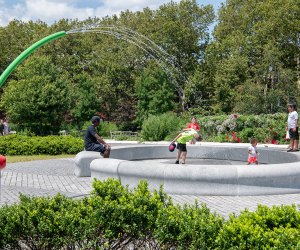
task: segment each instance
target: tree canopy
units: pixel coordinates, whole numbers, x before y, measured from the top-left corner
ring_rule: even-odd
[[[10,76],[0,94],[1,111],[5,112],[13,123],[25,125],[36,133],[43,133],[50,128],[54,131],[69,123],[78,128],[93,115],[98,113],[105,119],[116,122],[124,129],[137,129],[149,115],[163,113],[169,111],[181,112],[187,110],[198,113],[226,113],[235,112],[256,114],[283,111],[288,101],[299,101],[300,39],[300,4],[298,0],[251,0],[247,1],[229,0],[223,4],[216,15],[211,5],[199,6],[195,0],[183,0],[178,3],[172,2],[165,4],[154,10],[147,8],[139,12],[124,11],[118,16],[108,16],[104,18],[89,18],[83,21],[62,19],[51,25],[40,22],[25,22],[14,20],[4,27],[0,27],[0,72],[4,70],[15,57],[34,42],[54,32],[92,25],[126,27],[150,39],[169,55],[173,64],[165,63],[162,56],[155,59],[148,52],[125,40],[121,40],[109,34],[87,33],[70,34],[42,47],[29,58]],[[212,35],[209,29],[215,20],[218,20]],[[35,125],[40,123],[39,130]]]

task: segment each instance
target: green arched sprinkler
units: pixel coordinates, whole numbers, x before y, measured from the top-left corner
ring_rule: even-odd
[[[177,88],[179,88],[176,78],[172,75],[175,71],[180,76],[182,75],[176,66],[176,61],[174,61],[174,57],[171,57],[166,51],[151,40],[145,36],[133,30],[120,26],[94,26],[93,25],[85,27],[68,31],[61,31],[48,36],[38,41],[29,47],[20,54],[5,70],[0,77],[0,88],[3,86],[6,80],[14,69],[30,55],[36,50],[45,44],[69,34],[78,33],[83,33],[90,32],[99,33],[112,36],[118,39],[122,39],[134,45],[142,50],[158,63],[166,72],[170,78]]]
[[[56,33],[55,33],[44,38],[35,43],[22,52],[5,70],[1,75],[0,78],[0,88],[3,86],[6,80],[14,69],[23,61],[37,49],[49,42],[55,40],[64,36],[67,34],[65,31],[61,31]]]

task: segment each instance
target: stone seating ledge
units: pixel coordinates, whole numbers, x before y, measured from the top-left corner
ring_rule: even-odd
[[[155,188],[159,188],[159,185],[163,184],[167,192],[173,194],[214,195],[261,195],[291,193],[300,193],[300,165],[299,163],[300,155],[296,153],[288,153],[276,150],[272,150],[267,148],[261,148],[259,159],[262,164],[267,163],[267,165],[252,166],[240,165],[208,165],[178,166],[167,164],[156,164],[136,161],[134,160],[149,159],[171,158],[175,157],[175,152],[169,152],[166,146],[139,145],[135,146],[117,147],[112,150],[110,159],[103,159],[98,152],[80,152],[76,157],[75,161],[76,167],[75,174],[78,176],[89,176],[102,180],[111,177],[117,178],[121,180],[122,184],[127,184],[131,187],[136,186],[139,180],[146,179],[149,183],[150,189]],[[195,158],[245,161],[247,158],[247,148],[242,147],[226,148],[222,147],[198,146],[191,146],[188,150],[189,158]]]

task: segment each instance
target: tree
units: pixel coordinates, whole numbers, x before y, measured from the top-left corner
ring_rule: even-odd
[[[139,77],[136,78],[135,89],[136,96],[138,100],[137,105],[137,123],[141,126],[142,122],[150,116],[148,115],[155,115],[162,114],[168,111],[174,110],[176,106],[175,99],[176,101],[176,96],[173,88],[165,73],[161,69],[154,65],[150,64]]]
[[[271,112],[284,111],[287,101],[297,98],[299,92],[297,82],[299,79],[299,66],[300,48],[299,44],[300,22],[300,8],[299,1],[295,0],[265,0],[261,1],[255,0],[244,1],[234,0],[229,0],[221,8],[219,12],[219,21],[214,32],[215,41],[210,46],[214,47],[219,58],[218,62],[216,62],[215,69],[214,83],[216,90],[215,100],[219,104],[222,111],[229,112],[233,109],[240,109],[240,96],[243,92],[239,92],[244,84],[252,84],[259,87],[255,88],[261,92],[254,94],[263,97],[263,112],[267,113]],[[247,112],[247,110],[241,110],[241,112]]]
[[[5,109],[11,121],[16,124],[20,124],[37,134],[48,134],[52,132],[56,132],[60,128],[60,124],[64,121],[64,117],[70,108],[71,101],[70,98],[70,92],[68,79],[61,69],[52,63],[50,58],[45,56],[36,56],[28,59],[25,64],[19,67],[15,73],[16,80],[12,80],[6,87],[1,102],[2,109]]]

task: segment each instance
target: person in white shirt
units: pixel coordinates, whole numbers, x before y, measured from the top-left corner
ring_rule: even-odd
[[[298,146],[299,139],[298,126],[298,114],[296,110],[296,105],[294,104],[288,104],[288,113],[289,111],[288,118],[287,126],[286,128],[289,133],[290,141],[290,149],[288,149],[288,152],[294,152],[299,151]]]
[[[248,160],[247,164],[250,165],[248,164],[255,163],[257,166],[258,164],[257,155],[258,153],[256,148],[257,144],[257,140],[254,138],[252,138],[250,142],[251,144],[252,145],[248,147]]]

